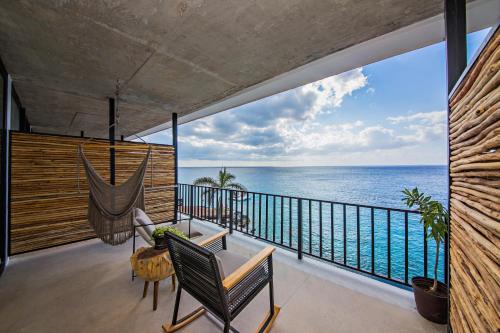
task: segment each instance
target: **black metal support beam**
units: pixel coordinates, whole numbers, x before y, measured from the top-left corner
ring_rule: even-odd
[[[6,73],[2,65],[3,94],[1,134],[0,159],[0,222],[0,275],[3,272],[8,262],[9,250],[9,182],[9,164],[10,160],[9,147],[9,140],[10,118],[12,99],[12,81],[10,75]]]
[[[446,45],[447,67],[447,71],[448,93],[450,93],[465,69],[467,65],[466,50],[466,0],[445,0],[445,17]]]
[[[22,106],[19,110],[20,122],[19,130],[23,132],[29,132],[29,123],[27,119],[26,113],[26,109],[23,107]]]
[[[445,0],[445,14],[446,50],[447,76],[447,91],[449,95],[467,66],[466,43],[466,0]],[[447,234],[445,238],[444,251],[444,278],[449,290],[450,286],[450,254],[449,256],[451,226],[449,225]],[[447,123],[448,151],[448,174],[450,174],[450,145],[449,147],[450,133],[449,128],[450,122],[449,115],[450,117],[449,103],[447,103],[447,113],[448,119]],[[451,179],[448,175],[448,211],[450,211]],[[449,319],[450,315],[450,303],[448,298],[448,331],[451,330]]]
[[[113,98],[109,98],[109,131],[110,153],[110,184],[115,185],[115,168],[116,164],[115,155],[115,147],[114,149],[115,141],[116,116],[115,99]]]
[[[447,74],[448,93],[450,93],[465,69],[467,65],[466,52],[466,0],[445,0],[445,17]],[[451,231],[450,226],[444,247],[445,251],[445,282],[449,284],[449,235]],[[450,162],[449,131],[449,107],[448,110],[448,167]],[[450,190],[451,180],[449,177],[448,182],[449,193],[448,196],[448,203],[450,200]],[[449,210],[449,202],[448,207]]]
[[[174,223],[176,223],[178,216],[178,186],[177,188],[178,182],[178,132],[177,113],[172,113],[172,144],[174,147],[174,181],[175,185],[174,192]]]

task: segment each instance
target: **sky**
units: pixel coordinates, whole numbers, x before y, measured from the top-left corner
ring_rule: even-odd
[[[446,125],[446,83],[445,46],[443,42],[394,57],[315,82],[179,126],[178,137],[180,166],[313,166],[350,165],[443,165],[447,163]],[[467,35],[468,62],[488,33],[488,29]],[[171,130],[167,130],[142,138],[149,142],[171,144]]]

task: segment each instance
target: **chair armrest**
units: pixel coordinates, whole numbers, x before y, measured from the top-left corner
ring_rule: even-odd
[[[271,256],[275,249],[273,246],[268,246],[262,250],[238,268],[232,273],[223,280],[222,282],[225,289],[228,290],[235,286],[237,284],[255,269],[256,267],[270,256]]]
[[[224,237],[229,233],[228,229],[226,229],[206,239],[199,242],[198,245],[202,247],[206,247],[213,243],[214,242]]]

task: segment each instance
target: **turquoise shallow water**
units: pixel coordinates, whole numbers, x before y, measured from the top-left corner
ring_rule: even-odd
[[[230,168],[231,172],[236,175],[237,181],[245,185],[251,191],[300,197],[347,203],[405,209],[400,191],[406,187],[417,187],[446,205],[447,195],[447,166],[390,166],[386,167],[295,167],[291,168],[265,167]],[[343,238],[344,206],[313,202],[309,210],[309,205],[304,203],[303,214],[303,245],[306,252],[326,258],[332,258],[336,261],[342,263],[344,259]],[[392,211],[390,218],[390,256],[388,252],[387,212],[383,210],[374,210],[374,270],[378,275],[388,276],[388,262],[390,257],[391,277],[404,280],[404,213]],[[281,199],[277,198],[274,204],[272,196],[267,199],[268,214],[266,219],[266,199],[257,195],[255,201],[251,195],[250,200],[243,202],[243,212],[249,207],[250,213],[255,204],[255,215],[250,215],[255,233],[261,237],[276,240],[297,249],[297,213],[296,202],[292,202],[292,220],[289,216],[289,202],[285,199],[283,203],[284,218],[281,217]],[[416,214],[408,214],[408,266],[409,278],[416,275],[424,275],[423,229]],[[369,208],[360,208],[360,250],[359,263],[361,268],[368,271],[372,269],[371,230],[371,213]],[[357,248],[356,208],[348,205],[345,212],[346,226],[346,263],[350,266],[356,267],[358,261]],[[180,168],[179,181],[190,185],[194,179],[203,176],[216,176],[219,168]],[[432,275],[434,252],[434,245],[429,241],[428,248],[428,272]],[[440,263],[438,269],[438,276],[443,280],[443,252],[441,248]],[[312,218],[309,229],[309,214]],[[265,224],[269,233],[265,235]],[[319,234],[323,235],[321,242]]]

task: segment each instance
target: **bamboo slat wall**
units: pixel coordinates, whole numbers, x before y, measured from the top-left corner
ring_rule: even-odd
[[[500,150],[500,75],[499,71],[500,63],[500,35],[497,31],[487,44],[450,101],[450,167],[451,183],[450,284],[450,323],[454,333],[469,332],[497,332],[500,328],[500,268]]]
[[[102,177],[109,180],[109,143],[104,140],[92,140],[81,138],[12,132],[11,141],[11,205],[10,238],[11,254],[15,254],[96,237],[87,220],[87,207],[88,191],[83,166],[77,164],[77,147],[82,143],[86,155]],[[174,150],[173,146],[152,145],[152,156],[149,161],[145,182],[146,211],[155,223],[173,218],[174,191],[171,187],[174,183]],[[116,142],[116,184],[120,183],[127,179],[136,169],[146,154],[149,145],[138,143]]]

